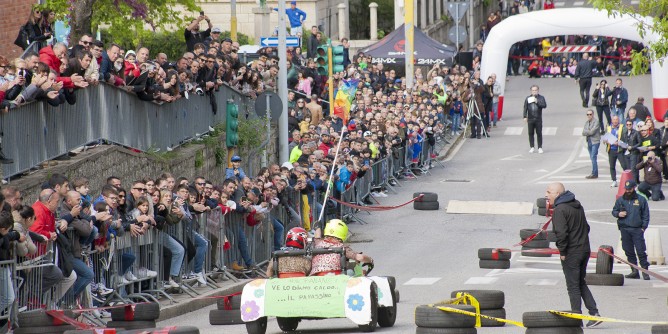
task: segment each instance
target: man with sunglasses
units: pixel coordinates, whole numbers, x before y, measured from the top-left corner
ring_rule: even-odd
[[[598,172],[597,157],[600,144],[601,135],[600,132],[600,126],[599,122],[595,119],[593,110],[589,109],[586,112],[587,121],[585,123],[583,128],[582,135],[586,137],[587,146],[592,164],[592,173],[584,178],[590,179],[594,179],[598,178]]]

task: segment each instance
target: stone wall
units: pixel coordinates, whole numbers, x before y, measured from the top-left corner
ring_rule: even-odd
[[[0,0],[0,7],[2,10],[2,20],[0,20],[0,54],[11,60],[20,56],[23,51],[18,47],[13,44],[18,34],[19,28],[27,22],[33,5],[37,5],[38,1],[32,0]]]
[[[53,161],[46,163],[43,169],[11,182],[11,186],[16,186],[21,190],[26,204],[34,203],[41,189],[41,185],[52,175],[56,173],[64,174],[71,180],[76,177],[85,177],[89,179],[92,197],[97,195],[109,176],[116,176],[121,179],[123,187],[128,191],[133,181],[149,177],[154,179],[167,170],[176,177],[184,176],[191,180],[197,176],[202,176],[216,184],[222,184],[224,179],[227,157],[227,150],[223,147],[222,152],[225,156],[216,163],[216,145],[197,144],[193,143],[176,149],[170,153],[162,155],[138,152],[114,145],[103,145],[90,149],[78,154],[69,161]],[[247,157],[249,152],[242,151],[238,153],[244,159],[241,167],[256,174],[261,167],[262,159],[250,159],[253,166],[249,166]],[[269,163],[276,162],[276,148],[277,132],[272,130],[272,139],[268,148]],[[219,147],[224,146],[224,134],[216,139],[222,141]],[[264,156],[262,152],[256,156]],[[261,135],[267,132],[261,131]]]

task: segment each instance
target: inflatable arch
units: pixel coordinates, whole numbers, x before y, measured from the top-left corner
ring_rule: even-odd
[[[616,17],[608,16],[607,12],[589,8],[567,8],[538,11],[512,16],[498,23],[491,31],[485,42],[483,56],[481,62],[481,77],[484,81],[491,73],[497,74],[497,81],[501,86],[498,112],[501,119],[503,108],[503,98],[505,86],[508,55],[510,48],[514,43],[525,40],[547,36],[562,35],[591,35],[610,36],[645,43],[659,40],[659,35],[648,32],[644,38],[640,36],[637,29],[638,19],[630,16],[617,14]],[[662,65],[655,61],[651,65],[651,75],[654,117],[662,122],[664,114],[668,109],[668,61]],[[651,24],[652,18],[645,17],[640,19]],[[574,98],[579,100],[579,96],[574,88]]]

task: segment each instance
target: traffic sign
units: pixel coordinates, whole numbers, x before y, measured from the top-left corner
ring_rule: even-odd
[[[260,42],[260,46],[265,47],[278,47],[279,43],[279,41],[278,37],[261,37]],[[286,36],[286,46],[289,47],[299,47],[300,45],[300,38],[295,36]]]
[[[456,45],[459,45],[460,41],[465,41],[467,37],[467,32],[465,27],[461,25],[457,25],[450,28],[449,33],[448,31],[448,36],[451,42],[456,43]]]
[[[457,21],[457,23],[462,19],[466,12],[469,4],[466,2],[450,2],[452,3],[448,3],[448,10],[456,23]]]
[[[276,94],[270,91],[266,91],[259,95],[258,95],[255,101],[255,111],[258,116],[263,117],[267,115],[267,109],[269,109],[271,118],[275,119],[279,118],[282,112],[282,107],[283,107],[281,98]],[[267,106],[267,101],[269,102],[269,106]]]

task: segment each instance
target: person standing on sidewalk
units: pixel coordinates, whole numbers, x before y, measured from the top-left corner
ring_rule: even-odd
[[[572,192],[566,191],[562,183],[555,182],[548,185],[546,192],[546,196],[549,203],[554,209],[552,220],[553,231],[556,237],[556,245],[559,251],[562,268],[565,278],[572,311],[581,314],[583,301],[591,316],[600,316],[595,300],[585,281],[587,265],[590,255],[589,227],[585,214],[584,208]],[[593,327],[598,325],[602,322],[598,320],[590,320],[585,327]]]
[[[582,135],[586,137],[587,145],[591,162],[592,162],[592,173],[584,178],[590,179],[594,179],[598,178],[598,172],[597,157],[601,139],[599,122],[594,118],[594,114],[593,110],[589,109],[586,112],[587,121],[585,123],[583,128]]]
[[[620,125],[619,121],[619,117],[615,115],[612,117],[611,124],[607,128],[606,133],[610,134],[618,140],[612,142],[604,141],[607,147],[607,151],[609,160],[610,172],[612,183],[610,187],[613,188],[618,186],[616,175],[616,165],[618,160],[624,172],[627,168],[627,160],[624,156],[625,151],[619,144],[623,137],[624,131],[623,126]]]
[[[545,99],[542,95],[539,94],[539,87],[536,85],[531,85],[531,94],[525,99],[523,111],[523,117],[528,126],[528,130],[530,149],[529,153],[534,153],[536,146],[534,146],[534,132],[537,140],[537,152],[543,154],[542,143],[542,110],[547,107]]]
[[[591,86],[591,81],[593,74],[593,69],[596,65],[595,61],[591,60],[588,53],[583,53],[582,58],[577,64],[574,74],[574,78],[579,85],[583,108],[587,108],[589,103],[590,90]]]
[[[621,234],[622,246],[629,263],[637,266],[639,259],[641,268],[647,270],[649,266],[647,258],[644,233],[649,224],[650,218],[650,213],[647,201],[643,196],[638,196],[635,190],[636,184],[634,180],[629,180],[624,183],[625,191],[624,195],[618,198],[615,203],[612,211],[612,215],[617,218],[617,224]],[[624,277],[631,279],[639,279],[639,272],[635,267],[631,267],[632,272]],[[648,274],[643,272],[642,276],[645,281],[650,279]]]

